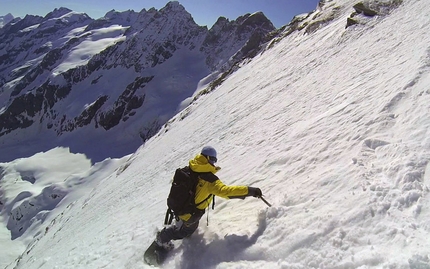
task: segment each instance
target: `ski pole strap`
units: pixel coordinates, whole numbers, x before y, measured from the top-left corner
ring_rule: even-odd
[[[209,215],[210,207],[208,207],[207,212],[207,226],[209,226]],[[212,210],[214,210],[215,204],[215,195],[213,195],[212,206]],[[211,196],[212,196],[211,194],[208,198]]]
[[[172,223],[174,215],[172,210],[169,207],[166,212],[165,218],[164,225],[170,225]]]
[[[261,196],[257,197],[262,200],[264,203],[270,207],[272,206],[270,203]]]

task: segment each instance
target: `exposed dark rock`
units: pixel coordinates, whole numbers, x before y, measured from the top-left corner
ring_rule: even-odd
[[[304,23],[305,20],[309,17],[311,13],[307,13],[302,15],[293,17],[293,19],[286,25],[278,29],[271,32],[266,35],[266,41],[270,41],[268,48],[269,49],[284,38],[296,31],[300,31],[305,28],[308,24]]]
[[[85,79],[95,71],[98,70],[104,66],[112,51],[116,50],[117,46],[114,45],[107,48],[100,53],[92,57],[87,64],[87,65],[75,67],[70,69],[66,71],[61,74],[66,80],[69,84],[75,84]]]
[[[73,11],[69,9],[64,7],[59,7],[61,8],[56,8],[51,12],[48,13],[44,18],[44,20],[48,20],[53,18],[57,18],[62,16],[68,13],[72,12]]]
[[[333,0],[320,0],[318,4],[318,7],[321,9],[326,7],[328,3],[333,2]]]
[[[359,22],[351,17],[348,17],[347,20],[346,28],[347,28],[353,25],[359,24]]]
[[[42,68],[47,69],[54,65],[62,56],[62,49],[53,49],[46,54],[42,61],[40,65]]]
[[[320,28],[322,26],[334,20],[337,16],[339,11],[339,7],[334,7],[333,9],[332,7],[330,14],[326,15],[325,16],[320,18],[319,15],[319,14],[313,18],[313,21],[307,25],[305,29],[305,33],[310,34],[314,32]]]
[[[46,54],[41,63],[32,70],[25,75],[23,79],[19,82],[11,94],[11,97],[18,95],[21,91],[31,83],[40,75],[45,71],[43,70],[49,70],[51,66],[57,62],[62,56],[61,50],[59,49],[55,49],[50,51],[50,52]]]
[[[245,32],[245,33],[249,31],[253,32],[254,29],[263,29],[267,30],[266,32],[274,30],[275,28],[269,19],[261,12],[258,12],[248,16],[242,16],[245,18],[242,23],[238,26],[237,31],[239,35]]]
[[[96,20],[95,20],[88,25],[85,29],[85,32],[90,31],[96,29],[102,28],[109,25],[110,21],[106,18],[100,18]]]
[[[0,28],[0,40],[4,40],[8,39],[5,37],[9,36],[12,36],[17,33],[17,32],[26,28],[33,25],[41,23],[44,19],[44,18],[40,16],[26,15],[24,18],[14,23],[12,23],[13,21],[5,25],[4,27]]]
[[[75,120],[75,125],[78,127],[82,127],[89,124],[94,119],[96,114],[98,111],[104,104],[108,99],[109,97],[105,95],[98,98],[93,104],[89,106],[82,112],[80,116],[78,116]]]
[[[143,103],[145,95],[141,96],[136,96],[135,93],[139,88],[142,88],[154,78],[153,76],[149,77],[140,77],[136,78],[134,82],[128,85],[126,89],[119,97],[115,102],[112,108],[106,111],[100,113],[98,121],[99,125],[103,127],[106,131],[114,127],[119,123],[121,119],[128,115],[132,109],[139,108]]]
[[[378,15],[378,12],[373,10],[369,8],[370,7],[362,2],[355,4],[353,7],[358,14],[362,14],[366,16],[374,16]]]
[[[166,42],[163,44],[156,44],[155,46],[156,48],[152,57],[152,63],[151,67],[153,67],[157,65],[162,63],[168,59],[173,56],[173,54],[176,50],[177,49],[175,45],[170,42]]]
[[[71,89],[71,85],[62,86],[54,85],[50,85],[49,81],[47,81],[34,92],[29,92],[23,95],[14,98],[12,102],[2,114],[0,114],[0,126],[2,127],[0,130],[0,136],[17,129],[23,129],[31,126],[34,122],[33,118],[40,112],[46,113],[57,101],[66,97],[69,93]]]
[[[254,48],[257,40],[262,40],[264,36],[275,29],[272,23],[267,19],[263,13],[258,12],[253,14],[247,14],[238,18],[236,20],[230,21],[224,17],[220,17],[207,34],[205,39],[202,44],[200,50],[208,55],[206,62],[209,67],[213,70],[220,68],[220,63],[223,64],[227,61],[221,56],[225,53],[230,50],[232,55],[239,50],[247,43],[247,46],[241,53],[241,57],[237,56],[235,61],[245,56],[244,53],[249,51]],[[252,36],[253,40],[248,44],[249,40]],[[234,62],[229,64],[231,65],[235,63]]]
[[[24,77],[15,87],[11,93],[11,97],[13,97],[19,95],[24,88],[26,87],[37,78],[37,76],[43,73],[43,69],[39,66],[38,66],[24,76]]]
[[[240,51],[240,52],[242,55],[246,55],[252,58],[256,55],[252,54],[251,56],[251,52],[257,52],[261,43],[261,41],[263,38],[261,34],[259,33],[254,33],[249,39],[245,45],[244,45]]]
[[[354,11],[347,20],[346,28],[353,25],[358,24],[366,24],[368,20],[366,17],[385,16],[389,14],[391,10],[396,8],[403,3],[403,0],[399,0],[381,1],[377,0],[373,1],[366,0],[368,1],[359,2],[353,6]],[[359,15],[363,16],[361,19]]]
[[[159,121],[158,119],[148,123],[140,130],[139,135],[143,142],[147,141],[150,138],[156,134],[160,129],[162,125]]]

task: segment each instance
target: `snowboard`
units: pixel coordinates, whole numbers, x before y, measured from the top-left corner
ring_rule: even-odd
[[[166,260],[169,250],[167,250],[162,247],[161,247],[154,241],[148,248],[145,252],[144,255],[144,261],[149,265],[155,266],[159,266]]]

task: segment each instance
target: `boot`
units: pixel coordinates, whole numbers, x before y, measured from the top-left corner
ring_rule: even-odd
[[[174,248],[174,244],[170,241],[166,242],[162,242],[160,236],[161,232],[157,232],[157,235],[155,241],[156,243],[159,247],[164,249],[165,250],[169,251],[173,249]]]

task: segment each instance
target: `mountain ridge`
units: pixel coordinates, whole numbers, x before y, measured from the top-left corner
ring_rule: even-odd
[[[72,151],[86,153],[95,161],[110,157],[118,157],[130,153],[160,128],[176,111],[182,101],[193,95],[199,80],[218,70],[222,70],[233,64],[229,59],[253,36],[263,36],[276,28],[263,14],[248,14],[231,21],[224,21],[228,30],[198,26],[182,5],[174,1],[159,10],[151,9],[138,12],[130,11],[121,12],[109,11],[104,18],[93,20],[84,13],[76,13],[66,8],[58,8],[43,17],[27,15],[24,19],[6,25],[0,29],[0,36],[5,41],[0,44],[2,64],[0,68],[0,102],[3,107],[0,114],[0,142],[7,147],[18,147],[20,143],[45,144],[42,148],[29,147],[26,156],[60,145],[71,147]],[[96,132],[94,147],[88,151],[87,146],[79,143],[80,134],[72,135],[79,129],[89,137]],[[97,154],[98,149],[112,145],[118,141],[120,145],[107,154]],[[156,80],[162,73],[176,78],[166,85]],[[19,155],[7,156],[0,154],[0,160],[5,161],[20,157]],[[124,128],[128,136],[122,135]],[[187,76],[181,81],[178,77]]]

